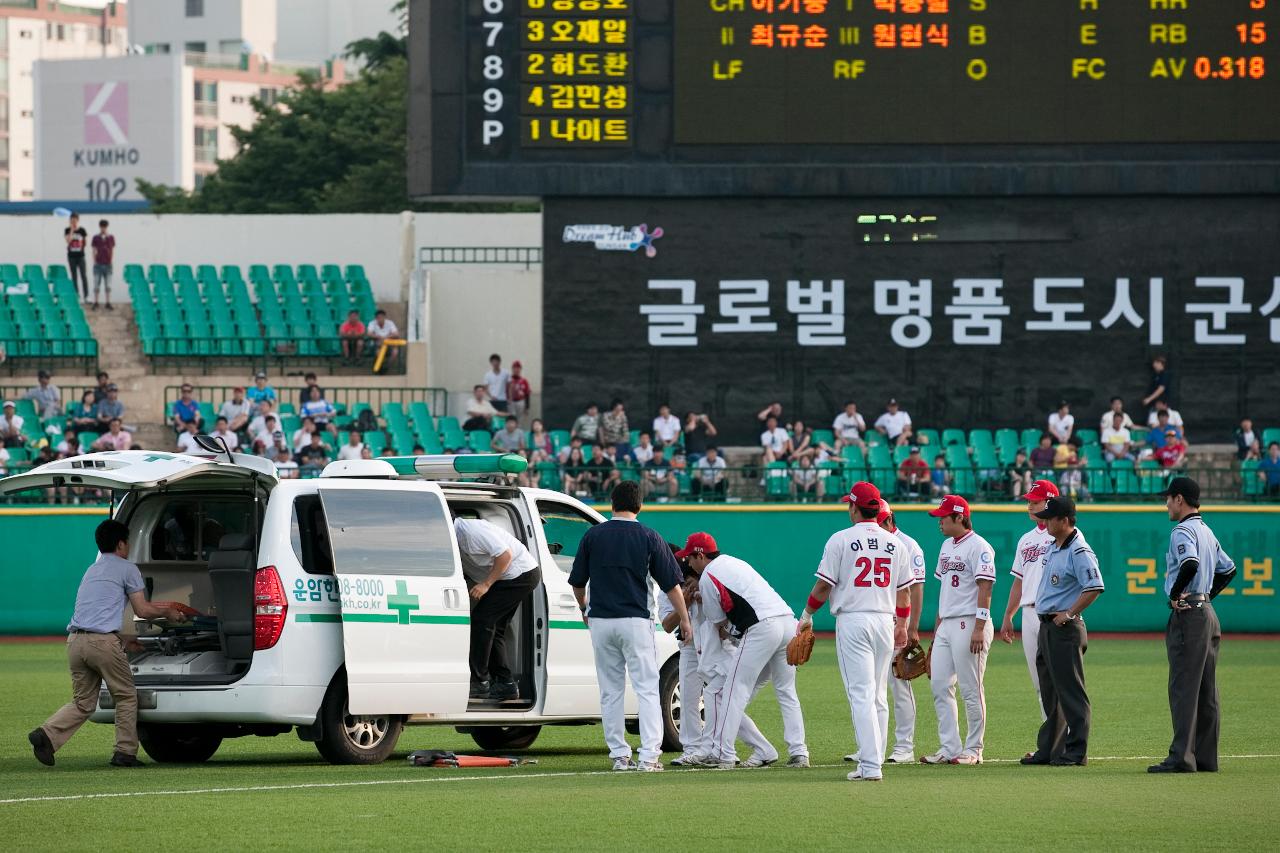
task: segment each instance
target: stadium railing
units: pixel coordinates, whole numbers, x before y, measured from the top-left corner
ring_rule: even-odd
[[[419,251],[419,265],[472,264],[504,264],[523,265],[527,269],[542,263],[542,249],[538,247],[421,247]]]
[[[42,337],[35,339],[6,336],[0,339],[0,347],[5,351],[4,368],[10,376],[32,372],[34,368],[65,367],[88,373],[97,373],[99,361],[99,343],[92,337]]]
[[[143,351],[157,367],[168,364],[189,367],[197,363],[205,374],[212,367],[222,365],[246,365],[255,370],[283,369],[291,366],[332,365],[374,367],[378,348],[374,340],[367,340],[358,359],[343,357],[343,338],[336,336],[326,337],[312,336],[304,339],[294,336],[227,337],[223,336],[195,337],[185,336],[151,336],[143,339]],[[400,357],[387,359],[381,374],[402,375],[407,367],[402,353]]]
[[[448,415],[448,393],[446,389],[433,387],[409,388],[394,386],[334,386],[321,382],[327,400],[345,416],[354,417],[365,404],[378,416],[386,403],[398,403],[407,408],[414,402],[425,402],[436,415]],[[192,385],[195,399],[210,406],[215,413],[224,401],[231,399],[234,387],[252,387],[250,382],[242,386],[220,385]],[[272,385],[277,395],[277,402],[293,409],[292,414],[297,414],[299,399],[304,384],[287,386]],[[161,420],[167,421],[173,404],[180,396],[181,385],[169,385],[164,388],[164,409]],[[287,407],[284,413],[290,413]]]

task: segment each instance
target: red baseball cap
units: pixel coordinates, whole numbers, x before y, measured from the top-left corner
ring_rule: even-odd
[[[877,487],[870,482],[860,481],[854,484],[849,494],[841,499],[843,503],[852,503],[856,506],[867,509],[875,509],[881,506],[881,496]]]
[[[954,495],[950,495],[943,498],[940,506],[929,512],[929,515],[935,517],[943,517],[955,514],[961,514],[967,517],[970,516],[970,508],[968,502],[962,497]]]
[[[1046,500],[1050,497],[1057,497],[1060,493],[1058,488],[1052,481],[1041,479],[1033,482],[1028,490],[1023,496],[1026,501],[1037,501]]]
[[[883,524],[892,514],[892,509],[886,501],[881,500],[880,507],[880,511],[876,518],[876,522],[879,524]]]
[[[512,368],[522,368],[522,363],[518,360],[514,360],[511,365]]]
[[[717,552],[719,549],[714,539],[710,534],[703,532],[696,532],[689,535],[684,548],[676,552],[674,556],[678,559],[684,559],[696,553]]]

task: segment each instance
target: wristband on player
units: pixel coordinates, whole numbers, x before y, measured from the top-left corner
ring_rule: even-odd
[[[909,606],[907,607],[895,607],[895,614],[900,619],[905,619],[909,617],[911,610]]]
[[[978,608],[976,612],[976,619],[990,622],[991,617],[990,610],[987,608]]]
[[[812,595],[810,595],[807,602],[806,608],[806,612],[813,614],[822,608],[824,602],[817,599]]]

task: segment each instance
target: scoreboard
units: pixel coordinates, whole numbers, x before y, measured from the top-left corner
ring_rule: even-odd
[[[410,0],[410,190],[414,196],[665,195],[1023,194],[1254,193],[1280,189],[1280,0]]]

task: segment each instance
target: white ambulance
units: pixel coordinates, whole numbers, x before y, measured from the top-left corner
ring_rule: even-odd
[[[526,462],[516,455],[430,456],[331,463],[316,479],[280,479],[269,461],[224,451],[207,457],[161,452],[97,452],[48,464],[0,481],[4,493],[36,488],[94,488],[113,492],[113,516],[130,527],[131,559],[140,566],[150,601],[180,601],[202,614],[184,625],[137,623],[143,651],[129,655],[139,693],[139,736],[146,753],[158,762],[204,762],[227,737],[279,735],[294,730],[332,763],[377,764],[392,754],[404,724],[448,725],[470,734],[483,749],[518,750],[532,745],[542,726],[598,724],[600,709],[592,647],[567,578],[579,540],[603,516],[566,494],[507,484]],[[469,595],[449,511],[497,523],[525,543],[542,567],[542,584],[519,608],[507,636],[518,700],[469,700]],[[665,722],[664,749],[678,749],[678,650],[676,640],[656,627]],[[104,689],[93,721],[112,722],[114,702]],[[629,688],[625,707],[632,728],[638,705]]]

